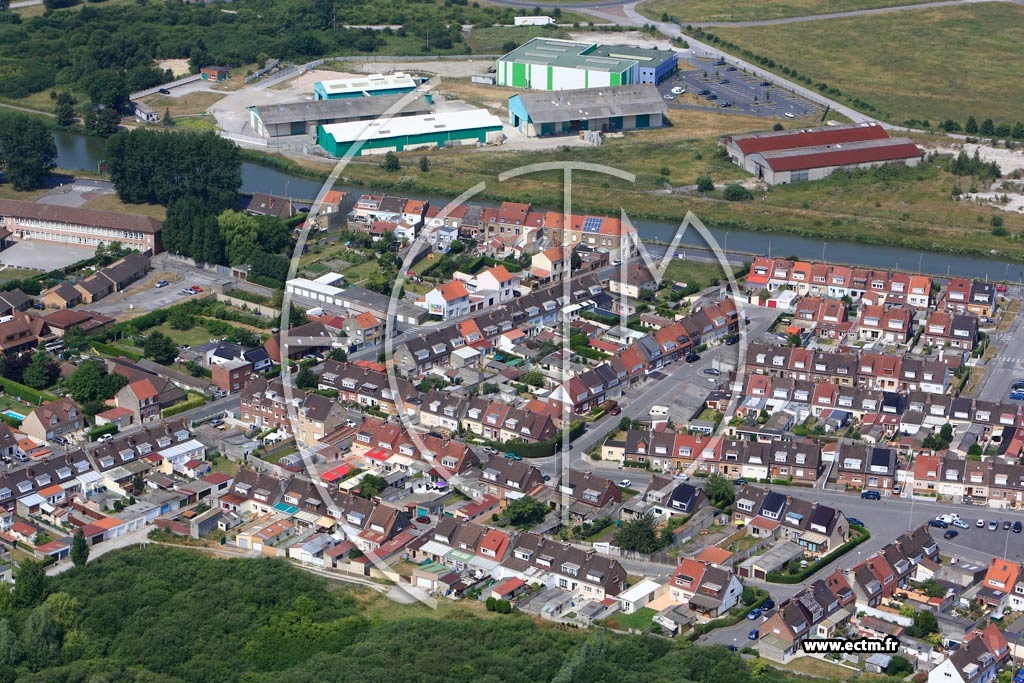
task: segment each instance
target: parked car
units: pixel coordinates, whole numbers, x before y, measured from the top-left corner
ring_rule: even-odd
[[[994,520],[990,520],[988,524],[988,529],[991,531],[996,531],[998,528],[998,522]]]
[[[766,599],[762,605],[762,611],[766,612],[774,608],[776,603],[771,599]]]
[[[784,115],[787,118],[791,119],[795,118],[795,114],[794,114],[790,112],[785,112]]]
[[[156,288],[162,288],[168,286],[169,282],[165,279],[161,279],[156,282],[155,285]]]
[[[703,370],[704,374],[715,376],[720,376],[722,372],[716,368],[707,368]]]
[[[727,644],[727,649],[731,652],[737,652],[738,650],[737,646],[730,644],[728,646]]]
[[[670,101],[675,99],[675,95],[669,94],[665,94],[662,99],[668,100]]]
[[[861,492],[861,499],[870,500],[880,500],[881,496],[880,492],[873,490],[866,490]]]
[[[747,617],[748,620],[754,620],[760,617],[762,610],[759,608],[754,608],[748,612]]]
[[[759,636],[759,632],[757,629],[753,629],[748,635],[748,639],[754,641],[758,640]]]
[[[195,293],[194,291],[189,288],[183,288],[180,290],[180,294],[185,295],[191,295]]]
[[[196,293],[201,293],[203,290],[203,288],[197,285],[193,285],[191,288],[192,291]]]
[[[732,335],[727,337],[725,341],[725,345],[735,345],[739,340],[739,335]]]
[[[631,484],[631,480],[627,479],[623,479],[617,484],[621,488],[629,488]]]
[[[170,95],[171,93],[170,89],[165,88],[161,88],[157,91],[161,94],[166,95]]]
[[[685,363],[693,363],[700,360],[700,356],[696,353],[690,353],[685,356]]]
[[[546,482],[551,480],[551,479],[550,475],[544,474],[542,474],[542,480]]]
[[[765,81],[761,81],[760,84],[761,87],[769,87],[772,85],[771,82]]]
[[[997,284],[996,287],[996,291],[1002,293],[1006,292],[1007,290],[1007,286],[1003,284]]]
[[[431,522],[430,517],[425,515],[417,516],[414,521],[419,524],[427,524]]]
[[[726,78],[722,78],[718,81],[720,85],[721,84],[726,84],[730,83],[730,79]]]
[[[509,460],[521,461],[524,459],[520,455],[510,452],[505,452],[505,458]]]
[[[622,410],[620,406],[617,405],[612,407],[609,411],[610,415],[615,416],[621,414]]]
[[[968,523],[959,519],[957,519],[951,522],[952,525],[961,529],[968,529],[970,528]]]
[[[847,518],[849,524],[853,525],[862,526],[862,527],[866,526],[863,522],[856,518],[850,517]]]
[[[749,482],[744,478],[740,477],[735,480],[735,484],[738,485],[745,485]]]
[[[1021,521],[1014,521],[1012,528],[1013,533],[1021,533],[1024,528]]]
[[[1008,521],[1004,521],[1002,525],[1003,530],[1009,531],[1012,527],[1012,523]]]
[[[985,522],[983,519],[979,519],[975,525],[979,528],[984,528],[985,526]]]
[[[943,538],[948,540],[956,537],[959,535],[958,531],[950,529],[943,534]]]
[[[210,425],[215,427],[219,426],[225,422],[222,418],[216,418],[210,421]]]
[[[685,87],[676,86],[671,89],[671,93],[674,95],[679,95],[685,93],[686,91]]]
[[[945,529],[949,527],[949,523],[939,519],[932,519],[934,520],[929,520],[928,525],[931,527]]]

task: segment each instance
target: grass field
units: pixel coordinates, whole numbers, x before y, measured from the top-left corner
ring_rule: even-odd
[[[606,623],[609,627],[624,630],[632,629],[645,630],[651,626],[654,617],[658,612],[651,608],[644,607],[628,615],[617,613],[608,618]]]
[[[830,14],[892,6],[919,4],[929,0],[771,0],[765,3],[754,0],[737,0],[727,3],[716,0],[649,0],[639,5],[640,12],[653,20],[660,20],[664,12],[684,24],[690,22],[745,21],[766,20],[822,14]]]
[[[87,208],[98,210],[102,210],[143,215],[162,220],[166,217],[166,209],[164,206],[155,204],[127,204],[119,200],[114,193],[100,195],[87,203]]]
[[[568,38],[568,32],[556,27],[531,26],[513,27],[492,26],[475,28],[470,32],[467,38],[467,43],[476,54],[502,54],[506,53],[505,44],[511,41],[521,45],[534,37],[541,36],[552,38]]]
[[[713,280],[723,278],[724,274],[719,263],[674,259],[668,265],[662,280],[663,284],[676,283],[699,284],[702,288]]]
[[[47,189],[43,189],[28,191],[20,191],[16,190],[8,183],[0,183],[0,199],[11,199],[25,201],[34,201],[47,192]]]
[[[950,118],[962,124],[969,116],[1011,123],[1024,118],[1024,89],[1014,85],[1019,79],[1019,46],[1024,43],[1024,6],[995,2],[834,20],[828,22],[826,31],[819,21],[753,28],[715,28],[714,34],[756,54],[773,58],[780,69],[784,65],[818,82],[824,82],[875,107],[881,117],[894,123],[914,119],[936,123]]]
[[[224,94],[202,91],[196,91],[180,97],[158,95],[147,99],[145,103],[158,112],[162,118],[168,109],[173,117],[203,113],[213,104],[223,98]]]

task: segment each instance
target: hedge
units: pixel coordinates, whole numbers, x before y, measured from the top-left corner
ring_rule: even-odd
[[[750,606],[735,607],[730,610],[728,616],[718,618],[696,625],[687,637],[689,640],[694,641],[699,637],[715,629],[731,627],[745,619],[748,613],[752,610],[761,606],[764,602],[770,598],[770,594],[762,589],[757,588],[759,597]]]
[[[866,528],[851,524],[851,532],[858,534],[857,538],[852,538],[831,553],[811,564],[796,574],[790,575],[775,571],[768,573],[766,580],[771,583],[790,584],[800,584],[812,575],[870,538],[870,533]]]
[[[107,423],[102,425],[98,425],[89,430],[87,434],[90,441],[96,441],[98,438],[107,434],[116,434],[119,430],[118,425],[114,423]]]
[[[510,452],[525,458],[533,458],[548,457],[555,454],[558,447],[562,442],[562,435],[558,434],[542,442],[531,443],[517,440],[505,442],[492,442],[493,447],[506,452]],[[584,433],[586,426],[586,422],[580,420],[572,422],[568,431],[570,443]]]
[[[206,397],[196,392],[189,392],[190,398],[182,402],[165,409],[162,412],[162,417],[167,418],[206,404]]]
[[[136,362],[143,358],[143,354],[139,352],[128,350],[118,346],[100,341],[90,340],[90,345],[94,350],[107,356],[118,357],[122,356]]]
[[[57,401],[58,397],[48,392],[37,390],[4,377],[0,377],[0,385],[2,385],[5,392],[26,402],[36,406],[46,403]]]

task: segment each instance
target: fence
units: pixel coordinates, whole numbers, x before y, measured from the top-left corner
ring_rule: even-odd
[[[169,89],[202,79],[199,74],[193,74],[183,78],[151,88],[130,94],[129,99],[133,100],[153,94],[157,93],[162,89]]]

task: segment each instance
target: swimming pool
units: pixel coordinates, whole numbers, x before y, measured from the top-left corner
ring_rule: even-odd
[[[5,409],[7,410],[2,411],[2,414],[20,421],[24,420],[26,416],[15,411],[10,409]]]

